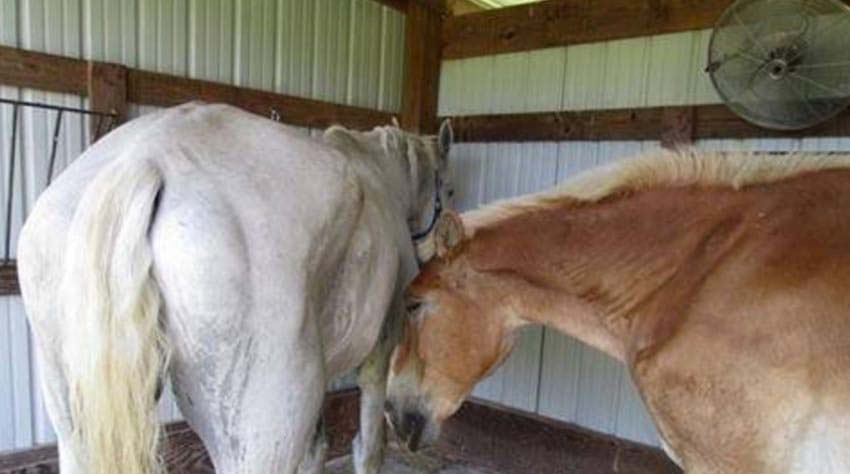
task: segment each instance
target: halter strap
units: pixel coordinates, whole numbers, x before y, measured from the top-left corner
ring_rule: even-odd
[[[441,215],[443,208],[441,196],[442,181],[441,180],[438,171],[435,175],[435,189],[434,206],[432,214],[432,218],[428,226],[423,230],[411,234],[411,238],[414,243],[415,244],[427,237],[435,227]]]

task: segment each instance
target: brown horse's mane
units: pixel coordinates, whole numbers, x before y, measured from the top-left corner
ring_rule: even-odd
[[[660,150],[587,171],[560,185],[545,191],[498,202],[464,213],[462,217],[468,234],[524,213],[571,205],[576,206],[597,202],[606,198],[655,187],[722,186],[738,189],[751,185],[774,182],[809,172],[825,170],[850,168],[850,154],[826,154],[804,153],[776,154],[745,152],[707,152],[692,149],[681,151]]]

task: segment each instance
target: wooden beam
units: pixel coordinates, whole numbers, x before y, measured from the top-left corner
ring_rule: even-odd
[[[455,140],[459,142],[504,142],[598,140],[632,140],[656,138],[660,137],[662,130],[661,122],[663,109],[659,108],[642,109],[585,111],[575,112],[551,112],[451,117]]]
[[[447,18],[443,25],[444,60],[531,50],[553,47],[710,28],[733,0],[549,0],[543,2]]]
[[[373,0],[385,6],[401,11],[403,13],[407,11],[408,0]]]
[[[419,3],[419,4],[433,9],[439,12],[443,11],[442,0],[373,0],[386,6],[397,10],[403,13],[407,13],[410,3]]]
[[[19,285],[17,276],[16,263],[14,260],[0,264],[0,296],[16,295],[20,293]]]
[[[390,123],[393,115],[387,112],[279,94],[218,83],[192,79],[145,71],[130,69],[128,77],[128,101],[144,105],[167,106],[177,105],[193,100],[199,100],[232,104],[251,112],[268,117],[274,110],[278,115],[283,123],[304,127],[323,128],[336,124],[363,130]]]
[[[667,145],[676,142],[683,144],[695,139],[716,138],[797,138],[818,136],[841,137],[850,137],[850,109],[833,119],[815,127],[798,131],[781,131],[764,129],[746,122],[722,104],[714,105],[657,107],[648,108],[549,112],[451,117],[456,141],[463,142],[582,141],[639,140],[661,140]]]
[[[10,47],[0,46],[0,84],[4,85],[36,89],[54,92],[84,95],[88,93],[87,80],[87,62],[82,60],[19,49]]]
[[[406,17],[405,40],[406,48],[402,94],[402,105],[401,124],[403,128],[419,133],[435,133],[437,128],[437,108],[441,62],[440,49],[440,35],[444,9],[442,2],[435,6],[433,2],[425,3],[413,1],[409,4]]]
[[[670,149],[675,149],[687,147],[693,144],[694,138],[694,131],[695,107],[669,107],[663,109],[662,113],[661,134],[661,146]]]
[[[115,114],[111,124],[104,124],[103,120],[109,120],[101,116],[90,116],[90,126],[91,142],[96,141],[113,127],[125,121],[127,116],[127,68],[121,65],[98,62],[90,62],[88,69],[88,95],[90,99],[90,109],[97,112]]]
[[[455,16],[465,14],[479,12],[485,10],[485,9],[469,0],[447,0],[447,7],[451,14]]]
[[[0,46],[0,84],[56,92],[97,96],[92,103],[96,110],[116,110],[121,114],[129,101],[145,105],[170,106],[193,100],[228,103],[267,117],[275,108],[282,122],[298,126],[322,128],[337,124],[356,129],[368,129],[389,123],[393,115],[386,112],[285,95],[134,69],[126,69],[118,65],[96,62],[90,65],[88,61]],[[122,102],[120,98],[123,83],[126,83],[126,100]]]
[[[819,137],[850,137],[850,109],[845,110],[836,117],[821,124],[810,128],[794,131],[784,131],[764,129],[745,121],[739,117],[727,107],[721,104],[693,107],[693,137],[697,139],[722,138],[736,138],[740,139],[753,138],[796,138]]]

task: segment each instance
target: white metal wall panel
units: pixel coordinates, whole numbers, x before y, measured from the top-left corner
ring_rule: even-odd
[[[381,13],[383,18],[381,47],[380,80],[380,92],[378,108],[382,110],[395,111],[401,110],[401,103],[403,76],[403,70],[405,46],[404,40],[405,36],[404,27],[406,18],[389,8],[383,8]]]
[[[720,103],[707,75],[703,73],[707,60],[707,47],[711,31],[704,30],[547,49],[521,53],[514,53],[447,61],[443,62],[439,111],[440,115],[462,115],[515,112],[520,105],[528,102],[526,90],[532,94],[540,87],[549,87],[563,80],[564,99],[559,102],[536,103],[532,111],[602,109],[653,106]],[[492,85],[512,81],[518,75],[526,77],[521,93],[507,97],[492,97]],[[542,64],[531,68],[538,74],[529,74],[522,66]],[[469,98],[467,94],[476,95],[476,99]]]
[[[403,60],[404,17],[401,13],[368,0],[0,0],[0,44],[73,57],[103,60],[156,71],[393,111],[400,110]],[[20,297],[0,297],[0,451],[56,441],[35,380],[36,362],[32,354],[31,339]],[[19,119],[12,252],[21,222],[46,183],[47,164],[55,113],[21,108]],[[62,170],[86,147],[87,123],[82,119],[66,113],[59,138],[56,168]],[[83,97],[0,86],[0,96],[77,107],[88,105]],[[12,107],[0,104],[0,204],[5,208]],[[179,417],[179,411],[168,393],[159,406],[161,418],[169,420]],[[158,108],[130,105],[131,118]],[[330,384],[335,388],[349,386],[355,381],[351,376]],[[305,135],[319,132],[303,129]],[[0,253],[4,244],[0,238]]]
[[[575,110],[716,103],[720,102],[704,69],[711,30],[705,30],[443,62],[439,109],[442,116],[562,110]],[[657,444],[657,433],[623,365],[573,339],[547,329],[542,332],[525,330],[515,352],[505,365],[477,387],[474,395],[648,444]],[[580,142],[512,144],[463,144],[454,147],[451,160],[455,174],[458,206],[464,210],[501,198],[547,188],[582,171],[659,147],[658,142]],[[814,139],[701,140],[695,145],[707,149],[742,150],[802,150],[825,151],[850,150],[850,139]],[[529,176],[522,186],[517,183]]]
[[[275,12],[276,2],[272,0],[236,0],[236,30],[235,34],[236,42],[235,46],[237,51],[235,68],[236,72],[234,83],[241,86],[268,90],[272,88],[273,82],[275,51],[275,43],[274,32],[276,16]]]
[[[278,12],[278,25],[276,45],[276,61],[277,69],[275,79],[275,90],[289,94],[304,96],[311,94],[313,49],[315,4],[311,2],[295,1],[286,1],[279,5]]]
[[[560,81],[542,81],[540,76],[563,75],[563,51],[556,49],[533,59],[528,53],[519,53],[490,58],[475,59],[465,62],[463,71],[453,70],[451,64],[446,72],[446,83],[440,87],[443,93],[450,93],[458,100],[457,107],[470,111],[507,110],[521,112],[551,103],[559,104],[562,96]],[[556,144],[517,145],[509,144],[461,145],[456,147],[451,161],[457,185],[456,204],[462,209],[473,208],[481,204],[530,192],[551,185],[557,169]],[[531,411],[536,410],[541,351],[542,328],[528,328],[522,332],[511,355],[499,369],[477,387],[474,394],[479,397],[505,403]],[[478,83],[467,81],[453,83],[453,78],[468,77],[469,73],[483,79]],[[528,82],[532,77],[536,87],[530,88]],[[516,75],[513,71],[523,71],[525,75]]]
[[[11,363],[1,369],[7,372],[4,376],[8,393],[5,402],[6,408],[10,415],[5,422],[6,426],[1,441],[13,447],[21,447],[29,445],[33,437],[33,426],[31,417],[33,401],[32,394],[33,388],[30,377],[31,368],[28,333],[19,298],[4,298],[0,310],[7,319],[6,336],[9,341],[8,356]]]
[[[708,62],[708,48],[711,35],[711,30],[703,30],[692,37],[694,61],[691,67],[692,74],[696,76],[693,86],[691,104],[701,104],[720,103],[721,101],[714,88],[708,75],[703,72]]]
[[[191,0],[189,6],[189,77],[220,82],[232,82],[234,74],[234,44],[233,23],[235,4],[232,0]],[[277,22],[281,27],[278,31],[278,48],[282,44],[290,44],[295,38],[285,34],[288,23],[283,21],[279,15]],[[286,64],[279,56],[276,63],[279,68]],[[300,95],[308,95],[310,90],[305,90]],[[281,8],[279,13],[284,14],[287,10]]]
[[[380,97],[381,61],[381,40],[382,30],[384,26],[381,6],[369,0],[355,0],[352,4],[352,11],[350,15],[350,26],[348,45],[348,68],[351,72],[346,99],[348,103],[374,108],[378,107]]]
[[[597,44],[582,45],[572,48],[564,48],[566,56],[566,69],[563,77],[564,85],[564,98],[561,105],[563,110],[582,110],[590,108],[600,108],[604,102],[605,91],[602,86],[605,80],[605,67],[607,44]],[[534,52],[530,54],[538,54]]]
[[[556,148],[555,144],[524,145],[506,144],[493,144],[488,146],[480,183],[480,202],[484,203],[523,194],[547,187],[556,173],[557,157],[551,152]],[[536,409],[540,362],[540,344],[542,336],[542,329],[538,327],[531,327],[523,330],[511,355],[497,371],[477,387],[475,395],[483,398],[501,402],[530,411]]]
[[[121,63],[128,66],[282,92],[290,94],[391,111],[399,111],[403,64],[404,14],[371,0],[28,0],[24,2],[9,0],[0,3],[2,31],[1,44],[71,56]]]
[[[344,102],[347,95],[348,87],[347,83],[348,75],[345,69],[348,64],[348,48],[350,23],[349,19],[352,7],[350,1],[340,5],[337,0],[315,0],[316,16],[316,25],[313,38],[315,51],[313,79],[313,93],[317,98],[329,101]]]
[[[42,404],[35,377],[35,364],[25,315],[20,296],[0,298],[0,383],[0,450],[27,447],[35,443],[52,442],[54,436]],[[12,255],[16,244],[16,237],[24,218],[47,181],[47,159],[56,113],[21,108],[18,113],[18,132],[16,140],[15,169],[15,183],[12,226]],[[61,169],[83,150],[83,128],[82,119],[67,116],[64,122],[57,144],[56,168]],[[4,211],[6,206],[7,186],[10,170],[9,149],[11,142],[12,107],[3,104],[0,108],[0,154],[3,158],[3,171],[0,180],[0,193]],[[7,98],[20,98],[57,104],[80,105],[79,97],[0,87],[0,96]]]
[[[638,107],[645,105],[645,94],[649,63],[648,59],[651,42],[648,38],[636,38],[619,41],[613,41],[608,44],[605,59],[605,72],[603,78],[599,83],[603,88],[601,93],[602,97],[601,108]],[[582,71],[568,68],[568,75],[584,74]]]

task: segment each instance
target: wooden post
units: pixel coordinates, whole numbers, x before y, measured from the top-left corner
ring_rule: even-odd
[[[444,1],[424,0],[409,1],[406,15],[405,58],[401,124],[404,129],[418,133],[435,133],[437,129],[437,111],[442,48],[441,39],[442,21],[445,10]]]
[[[96,141],[110,129],[126,120],[127,110],[127,79],[128,75],[127,68],[121,65],[93,61],[88,63],[88,94],[90,102],[90,110],[98,112],[117,114],[113,120],[99,116],[90,116],[90,134],[92,144]]]
[[[662,122],[661,145],[662,147],[673,150],[692,146],[694,142],[694,125],[695,107],[681,107],[679,108],[665,108],[662,113]]]
[[[455,59],[534,50],[547,48],[704,29],[713,27],[716,21],[735,0],[548,0],[447,18],[443,27],[444,59]]]
[[[20,293],[17,276],[16,266],[16,262],[11,261],[0,264],[0,296],[15,295]]]

